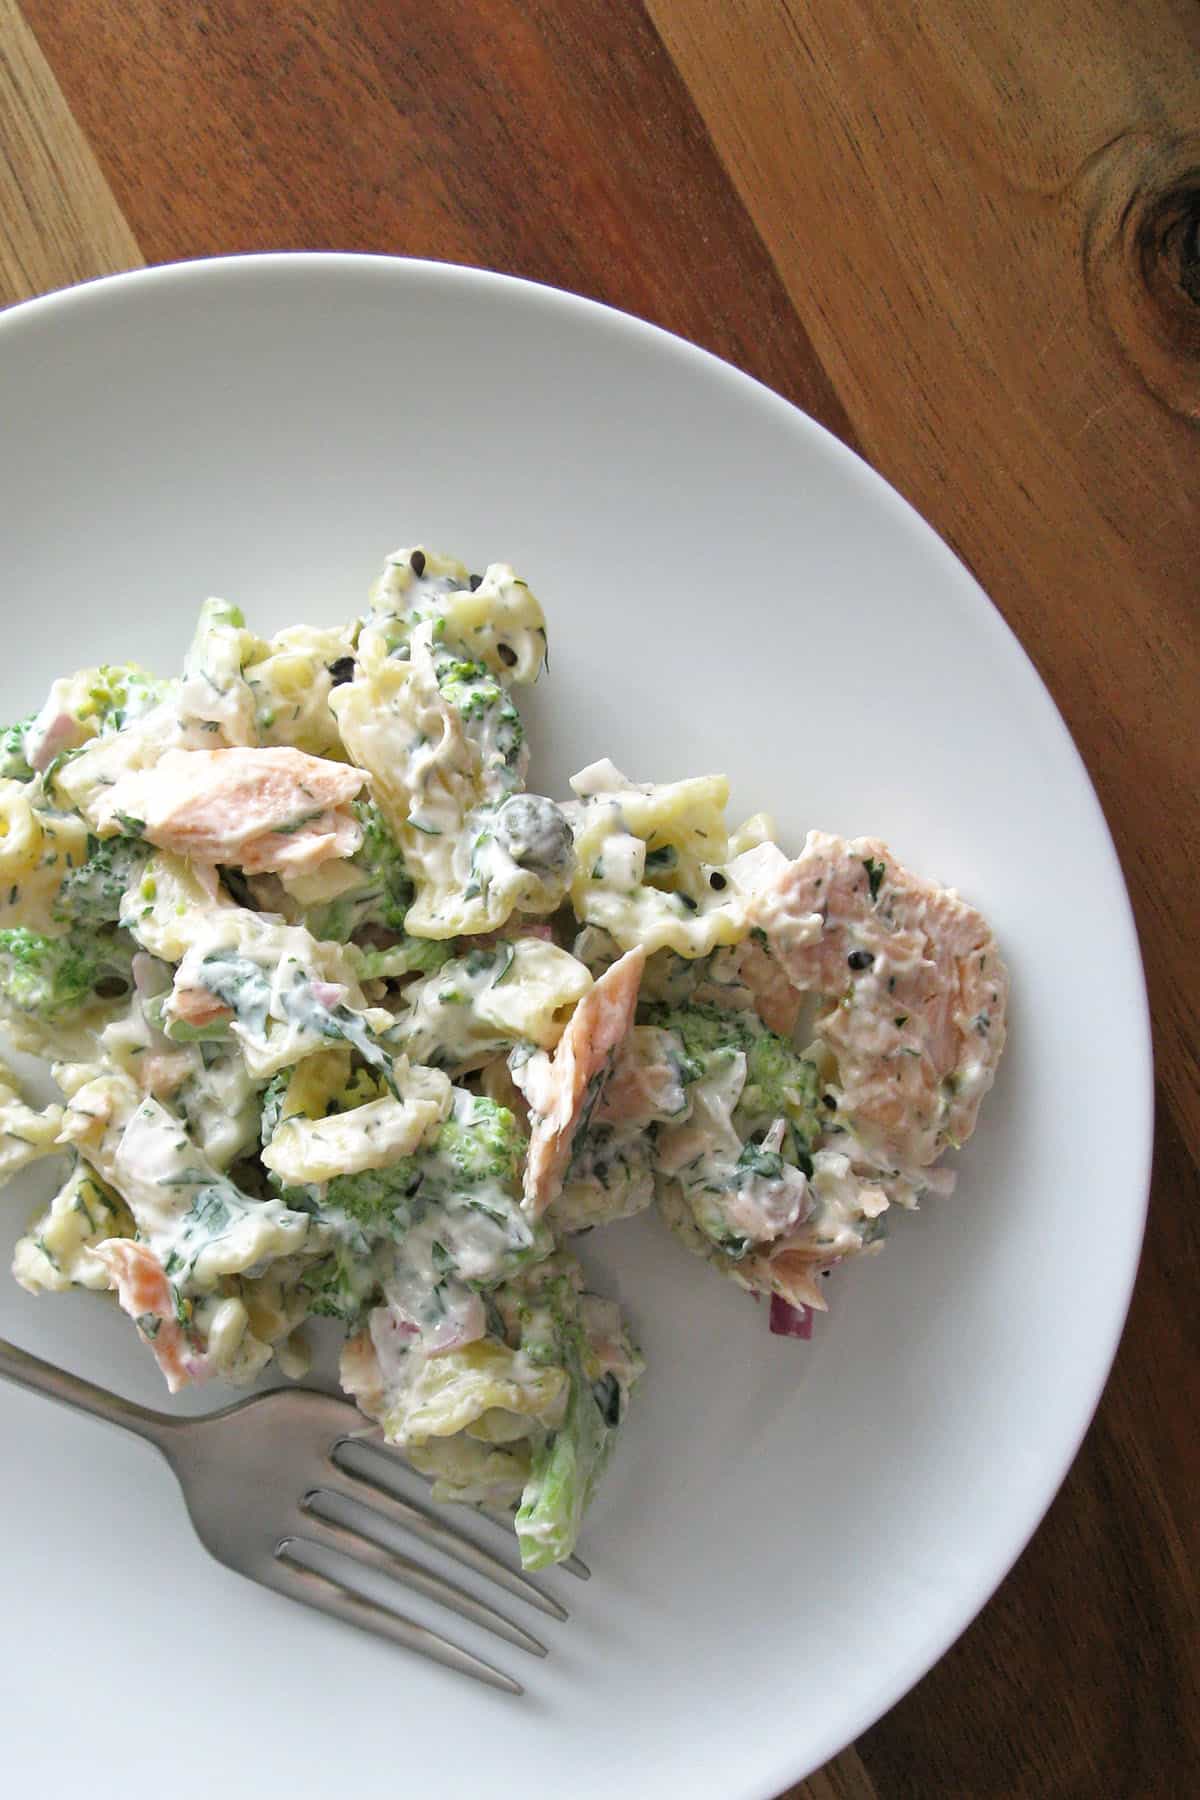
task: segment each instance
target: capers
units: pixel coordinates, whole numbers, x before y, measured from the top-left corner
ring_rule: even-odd
[[[498,810],[493,827],[495,838],[519,866],[544,874],[559,874],[568,868],[573,858],[573,838],[570,825],[560,808],[547,798],[534,794],[519,794],[509,797]]]

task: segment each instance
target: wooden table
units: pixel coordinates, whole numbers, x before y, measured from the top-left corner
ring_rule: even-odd
[[[1200,466],[1200,11],[1192,0],[471,0],[0,0],[0,303],[145,262],[281,247],[364,249],[482,264],[578,290],[650,318],[724,355],[796,401],[865,455],[932,521],[976,572],[1035,660],[1081,746],[1116,837],[1141,927],[1158,1041],[1158,1141],[1149,1237],[1129,1325],[1099,1417],[1034,1544],[982,1616],[915,1691],[796,1796],[1099,1796],[1200,1793],[1196,1615],[1196,1338],[1200,836],[1197,832]]]

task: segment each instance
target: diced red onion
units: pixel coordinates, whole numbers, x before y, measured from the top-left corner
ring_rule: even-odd
[[[313,997],[319,1005],[331,1010],[337,1007],[345,998],[347,991],[345,986],[315,979],[312,984]]]
[[[795,1306],[776,1293],[772,1295],[769,1322],[769,1329],[772,1334],[804,1340],[811,1339],[813,1326],[813,1309],[807,1305]]]

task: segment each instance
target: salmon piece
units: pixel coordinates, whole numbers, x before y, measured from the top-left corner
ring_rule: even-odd
[[[222,1019],[233,1017],[233,1009],[205,988],[181,987],[174,990],[171,999],[171,1012],[181,1021],[197,1028],[205,1027]]]
[[[591,1116],[597,1122],[644,1127],[655,1121],[680,1120],[690,1109],[677,1062],[670,1053],[674,1043],[672,1034],[653,1026],[634,1026],[626,1035],[615,1056],[610,1074]]]
[[[789,1040],[796,1028],[804,996],[791,984],[786,972],[768,947],[748,937],[737,949],[737,967],[739,975],[752,996],[755,1010],[769,1030]]]
[[[174,1094],[194,1073],[193,1058],[185,1051],[176,1052],[152,1050],[137,1060],[137,1081],[143,1092],[159,1097]]]
[[[832,1265],[828,1253],[821,1255],[810,1245],[783,1239],[751,1254],[737,1269],[738,1279],[753,1292],[778,1296],[797,1308],[805,1306],[823,1312],[829,1310],[817,1278]]]
[[[750,992],[756,1012],[769,1029],[789,1039],[795,1029],[803,1002],[803,996],[793,984],[765,941],[761,928],[759,934],[747,936],[734,952],[738,977]],[[789,866],[787,858],[774,842],[768,841],[740,853],[728,866],[728,873],[753,908],[754,901],[777,881]]]
[[[386,1401],[383,1374],[369,1329],[365,1327],[343,1344],[339,1365],[339,1382],[345,1393],[356,1402],[366,1417],[378,1420],[384,1410]]]
[[[125,773],[105,795],[102,823],[115,823],[120,815],[140,821],[147,841],[202,863],[239,865],[247,874],[306,872],[330,859],[351,856],[361,843],[361,828],[347,805],[367,781],[365,771],[288,747],[234,748],[211,750],[168,750],[152,768]]]
[[[165,1377],[169,1391],[175,1393],[190,1382],[204,1380],[208,1375],[207,1359],[192,1346],[176,1318],[173,1294],[161,1265],[147,1245],[126,1239],[108,1239],[96,1246],[92,1253],[105,1265],[122,1309],[134,1320],[143,1343],[148,1345]]]
[[[87,728],[70,713],[59,711],[47,724],[39,736],[33,731],[27,734],[26,745],[30,768],[44,773],[55,759],[65,751],[80,747],[87,739]],[[34,727],[41,723],[40,715]]]
[[[799,858],[773,873],[750,900],[751,921],[766,932],[768,946],[795,989],[823,997],[813,1029],[836,1056],[842,1107],[878,1164],[929,1167],[945,1147],[962,1145],[974,1129],[982,1097],[991,1085],[1005,1040],[1008,978],[988,922],[953,890],[941,888],[904,869],[879,840],[851,840],[812,831]]]
[[[512,1072],[531,1108],[531,1136],[524,1181],[524,1208],[538,1218],[560,1193],[576,1135],[599,1100],[617,1050],[632,1026],[646,954],[640,945],[626,953],[604,973],[578,1003],[552,1057],[540,1051]]]

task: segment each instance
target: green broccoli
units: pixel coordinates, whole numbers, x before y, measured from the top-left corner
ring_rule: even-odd
[[[559,1430],[545,1436],[533,1451],[531,1473],[514,1520],[522,1566],[526,1571],[537,1571],[564,1560],[575,1548],[585,1511],[595,1491],[611,1451],[613,1435],[592,1388],[581,1375],[577,1355],[568,1359],[570,1387],[566,1416]]]
[[[33,772],[25,757],[25,734],[35,715],[30,716],[6,728],[0,729],[0,778],[28,781],[32,778]]]
[[[375,1261],[365,1258],[360,1246],[342,1241],[327,1254],[308,1266],[300,1280],[301,1291],[306,1295],[309,1310],[313,1315],[337,1319],[350,1331],[356,1329],[365,1314],[381,1297],[381,1277]]]
[[[305,924],[315,937],[345,944],[361,927],[375,923],[394,931],[401,931],[415,890],[404,864],[401,849],[374,802],[356,799],[351,805],[363,829],[363,842],[351,860],[362,873],[362,885],[331,901],[309,910],[305,915]]]
[[[156,677],[139,665],[130,663],[123,665],[103,665],[93,673],[95,677],[87,691],[87,700],[77,708],[80,719],[95,717],[101,735],[117,732],[133,720],[141,717],[167,696],[172,684]]]
[[[137,870],[148,854],[148,846],[137,838],[121,836],[101,840],[89,834],[87,842],[87,861],[64,876],[55,908],[55,915],[63,921],[88,926],[118,923],[122,895],[133,882]]]
[[[515,1200],[519,1192],[520,1169],[527,1141],[512,1113],[489,1099],[460,1091],[455,1111],[415,1153],[383,1168],[334,1177],[328,1185],[327,1208],[343,1212],[364,1227],[402,1234],[428,1205],[455,1201],[470,1205],[477,1189],[492,1188],[498,1213],[506,1211],[505,1199]]]
[[[470,1185],[486,1181],[497,1181],[515,1190],[519,1183],[521,1165],[527,1146],[527,1140],[512,1112],[484,1096],[470,1096],[470,1107],[464,1106],[462,1119],[456,1114],[441,1125],[432,1140],[431,1151],[450,1165],[459,1184]]]
[[[463,1285],[483,1293],[545,1258],[554,1245],[547,1226],[529,1221],[521,1210],[519,1166],[526,1142],[511,1113],[489,1101],[458,1089],[453,1113],[417,1151],[387,1167],[334,1177],[313,1202],[317,1215],[351,1257],[373,1256],[384,1268],[390,1291],[404,1291],[407,1305],[433,1318],[462,1300]]]
[[[215,628],[230,627],[236,629],[245,628],[245,618],[241,608],[234,603],[218,597],[210,597],[203,602],[199,612],[192,650],[203,643],[208,633]]]
[[[0,930],[0,996],[19,1011],[31,1014],[51,1023],[78,1010],[90,997],[114,998],[129,990],[132,944],[124,933],[110,930],[51,939],[21,927]]]
[[[355,801],[354,809],[363,829],[363,842],[354,860],[369,873],[378,891],[378,922],[400,931],[414,892],[414,886],[404,865],[401,850],[375,803],[370,801]]]
[[[797,1052],[787,1040],[769,1030],[754,1012],[697,1004],[673,1008],[651,1004],[639,1009],[639,1020],[675,1032],[683,1044],[682,1079],[688,1084],[702,1077],[712,1056],[735,1049],[744,1053],[747,1065],[746,1080],[733,1121],[741,1136],[765,1130],[780,1116],[788,1121],[795,1143],[788,1146],[793,1161],[810,1151],[819,1134],[819,1083],[815,1065]]]
[[[515,1519],[523,1569],[534,1571],[565,1559],[574,1549],[584,1514],[609,1460],[621,1414],[621,1392],[615,1376],[594,1384],[587,1372],[588,1344],[580,1318],[579,1297],[570,1278],[551,1264],[547,1273],[532,1271],[518,1312],[521,1350],[534,1364],[560,1366],[569,1374],[569,1397],[565,1418],[557,1431],[547,1433],[533,1445],[530,1474]]]
[[[442,698],[458,712],[468,736],[476,742],[481,754],[485,784],[507,794],[519,785],[524,730],[520,715],[510,696],[486,665],[443,652],[435,657],[435,673]]]
[[[738,1116],[753,1129],[766,1128],[777,1118],[786,1117],[808,1150],[819,1135],[819,1081],[815,1064],[802,1056],[784,1039],[764,1028],[747,1044],[747,1079],[739,1102]]]
[[[415,1158],[408,1157],[382,1168],[335,1176],[329,1183],[323,1210],[340,1213],[367,1233],[377,1235],[402,1235],[413,1223],[414,1211],[409,1203],[421,1184],[421,1171]]]
[[[349,960],[360,982],[372,979],[389,979],[412,973],[430,974],[441,968],[455,954],[453,942],[416,938],[401,934],[398,942],[379,949],[369,949],[351,943],[345,946]]]

